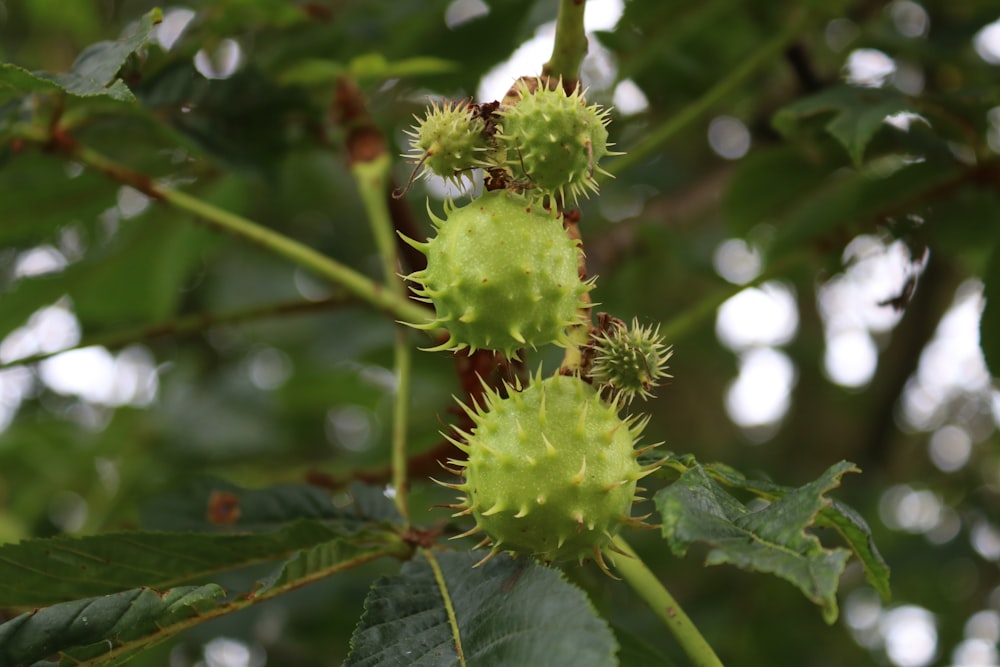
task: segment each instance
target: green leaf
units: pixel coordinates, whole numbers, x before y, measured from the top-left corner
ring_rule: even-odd
[[[251,564],[287,558],[297,550],[344,538],[366,541],[391,540],[395,533],[376,530],[361,532],[338,525],[303,519],[270,533],[230,534],[147,532],[110,533],[78,538],[63,536],[0,546],[0,606],[17,607],[40,606],[73,599],[112,593],[142,586],[164,589],[184,583],[202,581],[214,574]]]
[[[662,532],[676,555],[683,555],[693,542],[705,543],[712,548],[705,560],[708,565],[730,563],[747,570],[771,573],[792,583],[821,608],[826,623],[834,623],[838,614],[836,595],[837,585],[851,552],[842,548],[826,549],[815,536],[805,531],[816,522],[817,514],[831,503],[823,494],[839,485],[842,474],[858,471],[850,462],[841,462],[831,467],[817,480],[789,492],[763,509],[752,511],[722,488],[700,464],[688,470],[675,482],[657,493],[654,500],[663,518]]]
[[[146,14],[136,23],[132,25],[119,40],[99,42],[88,47],[77,57],[69,73],[56,74],[51,78],[68,93],[78,96],[104,95],[123,102],[134,102],[135,98],[124,82],[116,78],[119,72],[131,55],[146,45],[152,37],[155,26],[162,21],[162,12],[158,9],[153,9]]]
[[[147,587],[99,597],[73,601],[21,615],[0,626],[0,665],[11,667],[33,664],[52,655],[72,649],[79,649],[73,664],[86,659],[86,664],[120,664],[116,658],[121,648],[138,643],[148,644],[177,626],[190,624],[203,614],[214,611],[225,594],[220,586],[212,585],[178,588],[160,593]],[[66,664],[71,661],[61,660],[58,664]]]
[[[336,504],[328,491],[315,486],[299,484],[283,484],[261,489],[247,489],[220,479],[200,478],[191,481],[175,492],[152,499],[141,509],[142,524],[149,529],[176,531],[194,531],[227,529],[251,532],[273,530],[297,518],[333,521],[346,528],[359,528],[379,522],[399,523],[401,518],[393,502],[385,496],[382,489],[355,482],[348,487],[347,496],[339,498]],[[230,525],[224,526],[210,520],[208,510],[213,500],[225,495],[239,508],[238,515]]]
[[[145,587],[104,596],[66,602],[22,615],[0,626],[0,667],[27,665],[57,653],[60,657],[58,664],[64,667],[79,667],[83,665],[119,665],[144,650],[190,626],[246,608],[337,573],[386,556],[405,557],[410,548],[392,533],[374,534],[334,539],[295,553],[265,582],[247,595],[232,596],[224,602],[225,592],[215,584],[173,589],[161,593]]]
[[[366,610],[351,640],[351,651],[345,666],[422,667],[457,665],[456,633],[467,665],[552,665],[555,655],[560,665],[605,667],[615,662],[616,642],[606,623],[598,616],[582,592],[564,580],[559,572],[526,559],[516,561],[503,554],[474,569],[477,557],[471,553],[433,553],[406,563],[399,574],[375,582],[365,602]],[[450,622],[449,606],[453,611],[456,627]]]
[[[866,521],[851,507],[837,500],[832,500],[829,506],[823,508],[816,517],[816,525],[835,529],[845,541],[848,546],[863,565],[867,581],[886,601],[891,598],[890,581],[890,570],[874,542],[874,538]],[[714,479],[729,487],[748,491],[760,498],[771,501],[784,497],[793,492],[793,488],[778,485],[768,481],[751,479],[726,465],[714,463],[703,466],[707,473]]]
[[[855,164],[861,164],[865,149],[878,130],[883,127],[886,116],[912,110],[904,96],[892,88],[869,88],[843,85],[827,89],[814,95],[800,99],[778,111],[773,118],[773,125],[781,134],[789,135],[805,120],[815,116],[834,115],[825,125],[825,129],[847,150]]]
[[[983,276],[985,304],[980,322],[980,342],[987,366],[994,377],[1000,377],[1000,243],[994,246]]]
[[[867,165],[864,169],[831,175],[821,187],[813,190],[809,198],[803,201],[775,223],[777,230],[768,252],[774,257],[780,257],[787,251],[797,249],[810,240],[841,227],[864,224],[869,229],[871,221],[881,222],[884,216],[910,214],[923,193],[958,179],[962,173],[954,162],[939,160],[914,162],[899,156],[891,156],[881,161]]]
[[[52,80],[38,76],[18,66],[8,63],[0,63],[0,105],[27,95],[37,93],[52,93],[61,90],[60,86]]]

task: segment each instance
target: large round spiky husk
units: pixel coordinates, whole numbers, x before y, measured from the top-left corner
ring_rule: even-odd
[[[546,561],[595,559],[604,568],[604,558],[621,526],[641,521],[630,517],[638,480],[653,469],[639,465],[635,444],[644,424],[633,419],[620,419],[617,407],[604,401],[590,385],[578,377],[559,375],[543,379],[539,376],[520,392],[511,386],[507,399],[490,390],[485,407],[468,411],[475,424],[471,433],[462,433],[465,442],[454,442],[467,453],[467,460],[450,462],[463,469],[464,483],[454,486],[465,494],[457,506],[458,514],[471,514],[477,522],[473,532],[484,531],[494,554],[500,551],[534,555]]]
[[[580,281],[578,267],[581,251],[578,243],[567,236],[559,219],[535,208],[523,197],[504,191],[488,192],[461,208],[448,208],[445,221],[431,215],[439,234],[426,243],[409,242],[427,256],[427,267],[406,277],[417,285],[412,291],[434,305],[437,317],[429,323],[410,323],[419,328],[447,328],[451,337],[440,349],[492,349],[511,357],[520,348],[567,342],[566,327],[577,322],[577,311],[591,285]]]

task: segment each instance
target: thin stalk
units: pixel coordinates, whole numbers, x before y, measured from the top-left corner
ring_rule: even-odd
[[[668,119],[659,127],[648,133],[642,141],[630,149],[626,154],[611,161],[608,169],[613,173],[621,173],[648,157],[690,124],[710,111],[716,105],[731,94],[759,69],[781,54],[788,45],[801,33],[807,15],[803,10],[793,12],[785,28],[749,56],[726,77],[716,83],[712,88]]]
[[[582,61],[588,50],[588,44],[584,26],[585,2],[578,0],[561,0],[558,12],[553,50],[551,58],[543,67],[543,75],[554,78],[562,78],[564,82],[574,84],[579,78],[579,71]]]
[[[636,553],[625,541],[618,537],[615,544],[630,557],[616,559],[616,571],[651,608],[655,614],[659,616],[677,640],[695,667],[723,667],[723,664],[705,639],[674,598]]]
[[[386,291],[397,293],[402,298],[406,298],[406,288],[398,274],[399,265],[394,234],[394,228],[386,194],[389,190],[389,175],[391,164],[389,157],[384,153],[370,160],[354,162],[352,169],[382,261]],[[395,505],[408,526],[409,514],[407,498],[407,432],[410,386],[411,350],[404,327],[397,325],[394,347],[394,369],[397,382],[395,387],[391,447],[392,481]]]

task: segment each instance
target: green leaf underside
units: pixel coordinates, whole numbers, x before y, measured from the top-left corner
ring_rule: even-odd
[[[851,507],[833,498],[829,505],[820,510],[816,517],[815,525],[832,528],[838,532],[863,565],[868,583],[887,601],[891,598],[890,581],[890,569],[875,544],[871,530],[866,521]],[[728,487],[748,491],[765,500],[772,501],[785,496],[794,489],[762,480],[750,479],[727,465],[714,463],[704,464],[704,468],[712,478]]]
[[[705,560],[707,565],[729,563],[746,570],[772,573],[792,583],[810,600],[821,607],[826,623],[834,623],[838,614],[836,590],[850,552],[844,548],[825,549],[817,538],[804,531],[815,523],[818,513],[831,504],[824,494],[839,485],[842,474],[858,471],[850,462],[841,462],[832,466],[815,481],[792,490],[763,509],[753,512],[731,495],[700,465],[690,468],[674,483],[657,493],[654,500],[663,518],[662,531],[675,555],[683,555],[693,542],[705,543],[712,548]]]
[[[234,612],[350,568],[387,556],[403,557],[409,549],[398,539],[366,542],[355,536],[351,539],[336,539],[296,553],[280,566],[271,577],[250,594],[226,597],[226,592],[216,584],[181,587],[161,592],[145,587],[104,596],[66,602],[19,616],[0,626],[0,667],[27,666],[58,653],[58,664],[66,667],[86,665],[117,665],[188,627]]]
[[[482,556],[450,552],[435,554],[454,611],[466,665],[606,666],[613,663],[617,645],[612,633],[580,590],[565,581],[559,571],[544,567],[528,559],[514,560],[503,554],[473,570],[472,565]],[[427,558],[422,557],[406,563],[399,574],[377,580],[365,601],[365,613],[353,635],[346,667],[373,666],[425,667],[461,664],[441,591]]]
[[[344,529],[365,527],[375,523],[399,523],[401,518],[394,503],[385,496],[382,488],[354,482],[349,485],[346,494],[333,498],[329,492],[316,486],[301,484],[281,484],[261,489],[247,489],[224,480],[213,478],[196,478],[175,492],[157,497],[143,507],[140,514],[143,526],[151,530],[178,531],[240,531],[253,532],[275,530],[296,519],[318,519],[335,522]],[[216,494],[228,494],[239,508],[239,515],[230,525],[222,526],[209,521],[206,510]]]
[[[824,127],[848,152],[855,164],[861,164],[865,149],[878,130],[883,127],[886,116],[911,110],[910,105],[901,94],[891,89],[868,88],[845,85],[828,89],[809,97],[801,99],[783,108],[774,116],[773,124],[778,131],[786,135],[791,133],[799,122],[808,117],[823,114],[834,114]]]
[[[275,532],[254,534],[226,534],[147,532],[111,533],[79,538],[63,536],[0,546],[0,606],[15,607],[39,606],[80,598],[113,593],[142,586],[163,589],[204,579],[214,574],[251,564],[283,559],[298,550],[349,537],[360,542],[384,542],[394,538],[391,532],[374,530],[357,534],[342,527],[313,520],[299,520]]]

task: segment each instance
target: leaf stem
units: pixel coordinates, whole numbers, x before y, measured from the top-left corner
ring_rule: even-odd
[[[387,154],[382,153],[372,159],[353,163],[352,169],[382,261],[386,289],[406,298],[406,288],[398,274],[399,266],[394,235],[394,227],[387,199],[391,163]],[[407,525],[409,525],[409,513],[407,499],[407,429],[410,386],[411,350],[404,326],[397,325],[394,347],[394,360],[396,380],[394,399],[391,451],[393,496],[396,506]]]
[[[768,63],[785,49],[791,41],[799,35],[806,21],[806,12],[798,10],[793,12],[785,28],[745,59],[726,77],[719,81],[700,97],[666,120],[662,125],[648,133],[642,141],[628,150],[626,154],[613,160],[609,169],[613,173],[620,173],[634,166],[648,157],[687,126],[708,112],[716,105],[732,93],[760,68]]]
[[[696,667],[723,667],[722,663],[713,650],[677,602],[631,547],[620,536],[616,541],[616,545],[630,557],[616,559],[616,570],[663,621]]]
[[[588,44],[584,26],[585,3],[580,0],[561,0],[558,12],[553,50],[550,60],[543,67],[543,76],[562,79],[565,87],[568,83],[571,90],[579,77],[579,71],[582,61],[588,50]]]
[[[466,663],[457,618],[449,591],[442,570],[433,553],[428,549],[422,549],[421,553],[425,556],[432,571],[442,597],[455,645],[456,653],[461,667],[466,667]]]

